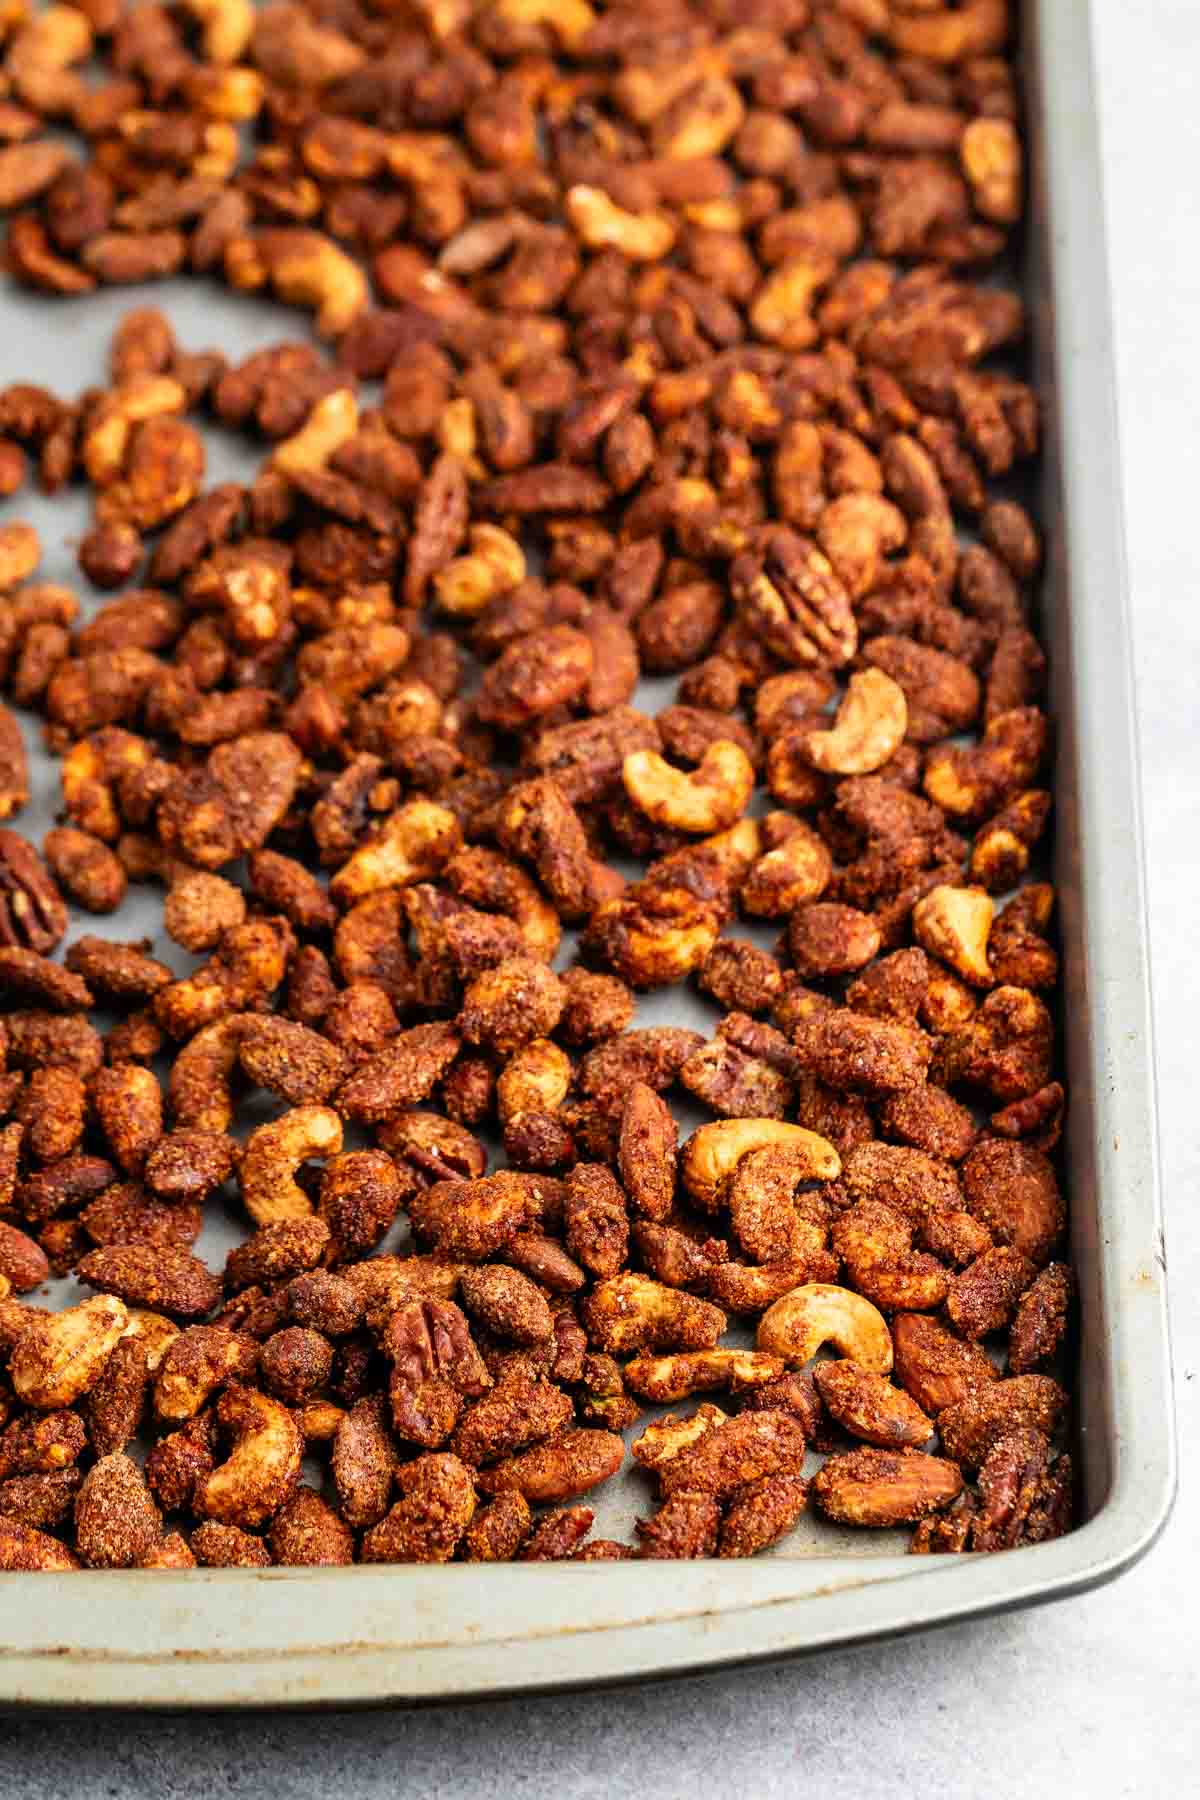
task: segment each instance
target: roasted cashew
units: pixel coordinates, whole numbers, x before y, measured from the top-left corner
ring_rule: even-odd
[[[255,10],[251,0],[184,0],[184,9],[200,22],[206,61],[224,66],[239,63],[249,44],[254,31]]]
[[[893,1367],[892,1338],[882,1314],[868,1301],[850,1289],[822,1283],[808,1283],[781,1297],[761,1318],[756,1336],[757,1349],[781,1357],[793,1367],[807,1362],[827,1343],[864,1369],[886,1375]]]
[[[456,815],[431,801],[418,799],[406,803],[390,816],[379,833],[351,856],[332,878],[329,891],[337,903],[346,907],[380,889],[404,886],[436,875],[461,846],[462,832]]]
[[[437,604],[441,610],[458,617],[476,617],[497,597],[509,591],[526,578],[526,558],[521,545],[511,534],[496,525],[481,523],[473,526],[469,534],[470,551],[452,560],[431,578]]]
[[[912,911],[912,926],[917,942],[926,950],[946,963],[967,981],[976,986],[991,986],[995,978],[986,952],[995,909],[992,899],[983,888],[940,884],[919,901]]]
[[[45,1411],[70,1406],[95,1384],[127,1326],[129,1315],[123,1302],[112,1295],[98,1295],[80,1304],[55,1314],[31,1314],[31,1321],[16,1340],[9,1362],[9,1377],[14,1393],[25,1403]]]
[[[820,897],[831,879],[833,865],[830,851],[817,832],[804,822],[798,820],[795,827],[777,846],[758,858],[748,873],[739,897],[745,912],[757,917],[778,918],[789,916],[798,906]]]
[[[358,429],[358,401],[352,388],[339,388],[318,400],[301,428],[291,436],[278,443],[271,458],[271,465],[286,475],[317,472],[324,469],[335,452],[355,436]]]
[[[175,1127],[224,1133],[232,1121],[234,1108],[230,1084],[236,1066],[241,1039],[247,1025],[255,1019],[254,1014],[231,1014],[198,1031],[179,1051],[170,1073],[168,1096]]]
[[[583,243],[595,250],[613,248],[632,261],[658,262],[669,253],[675,241],[676,227],[666,215],[652,212],[633,214],[617,206],[602,189],[584,185],[576,185],[568,190],[565,201],[568,219]]]
[[[313,1215],[313,1203],[295,1180],[295,1171],[309,1158],[335,1156],[342,1148],[342,1124],[339,1115],[329,1107],[316,1105],[293,1108],[279,1119],[257,1128],[247,1140],[239,1173],[243,1204],[259,1226]]]
[[[841,494],[825,507],[816,531],[816,539],[854,601],[860,600],[878,585],[886,554],[903,546],[909,532],[903,513],[891,502],[878,493],[849,492]]]
[[[195,1487],[193,1506],[199,1516],[245,1527],[261,1525],[278,1510],[298,1482],[304,1439],[287,1407],[255,1390],[239,1386],[228,1388],[217,1407],[220,1424],[236,1438],[231,1456]]]
[[[706,1212],[718,1209],[725,1185],[744,1155],[766,1146],[785,1145],[809,1156],[808,1179],[831,1180],[841,1173],[841,1162],[835,1147],[824,1137],[803,1127],[771,1118],[721,1120],[699,1127],[687,1141],[681,1156],[681,1174],[686,1189]]]
[[[690,832],[707,834],[721,831],[741,819],[754,788],[754,770],[742,747],[724,738],[709,745],[698,768],[687,772],[671,765],[655,750],[630,751],[622,765],[622,780],[631,800],[655,823]]]
[[[752,1390],[782,1376],[786,1367],[779,1357],[756,1351],[718,1348],[657,1357],[639,1356],[625,1366],[623,1377],[626,1388],[639,1397],[658,1403],[674,1402],[697,1392],[725,1388],[736,1394]]]
[[[907,705],[903,689],[882,670],[871,666],[852,675],[832,729],[810,732],[805,742],[805,754],[814,768],[828,774],[859,775],[875,772],[891,759],[902,743],[907,727]]]
[[[154,418],[183,413],[187,405],[187,396],[181,384],[169,376],[143,374],[130,377],[114,391],[103,398],[83,439],[82,456],[87,475],[94,485],[103,486],[121,475],[131,432],[135,425]]]

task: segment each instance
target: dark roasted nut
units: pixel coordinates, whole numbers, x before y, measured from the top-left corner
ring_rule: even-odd
[[[32,846],[10,829],[4,828],[0,830],[0,945],[44,954],[54,948],[67,930],[67,913],[56,885]]]

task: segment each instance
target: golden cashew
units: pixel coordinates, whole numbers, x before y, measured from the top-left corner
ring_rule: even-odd
[[[496,0],[493,15],[512,25],[547,25],[566,47],[570,48],[586,35],[595,22],[596,15],[587,0]]]
[[[840,775],[870,774],[885,765],[901,746],[907,727],[907,705],[903,689],[880,669],[871,666],[852,675],[832,729],[809,733],[804,744],[805,755],[813,767],[825,773]]]
[[[739,745],[724,738],[709,745],[699,766],[690,772],[677,769],[655,751],[639,750],[628,753],[622,765],[622,781],[631,800],[655,823],[690,832],[709,834],[734,824],[744,812],[754,788],[754,766]]]
[[[485,849],[472,847],[455,856],[445,868],[444,876],[460,899],[483,909],[501,912],[516,924],[528,953],[548,962],[555,956],[561,939],[562,929],[556,910],[542,895],[533,880],[508,859]]]
[[[917,57],[939,63],[952,64],[964,59],[993,55],[1002,49],[1008,36],[1009,22],[1008,0],[968,0],[967,4],[957,9],[910,11],[892,7],[888,29],[891,46],[898,55]]]
[[[352,388],[339,388],[319,399],[301,429],[277,445],[271,459],[273,466],[285,474],[310,473],[324,469],[335,452],[354,437],[358,428],[358,401]]]
[[[825,842],[813,828],[799,820],[782,842],[759,858],[750,870],[740,893],[740,901],[745,912],[755,917],[776,918],[787,917],[802,904],[820,897],[831,879],[833,868],[832,856]]]
[[[590,249],[614,248],[632,261],[658,262],[669,253],[675,242],[676,226],[666,215],[654,213],[633,214],[617,206],[602,189],[584,185],[577,185],[568,190],[565,201],[567,216],[580,238]]]
[[[187,396],[181,384],[169,376],[140,374],[130,377],[102,400],[83,440],[82,455],[87,475],[94,485],[103,486],[115,480],[121,474],[133,425],[155,418],[183,413],[187,407]]]
[[[470,552],[453,560],[432,577],[437,605],[445,612],[460,617],[475,617],[497,597],[509,591],[526,578],[526,558],[520,543],[500,527],[484,523],[473,526],[469,534]]]
[[[912,911],[912,926],[917,942],[926,950],[946,963],[968,982],[977,986],[991,986],[995,979],[988,957],[987,948],[995,910],[993,901],[984,889],[940,884],[929,892]]]
[[[750,321],[757,336],[796,352],[807,348],[817,340],[819,333],[812,309],[818,290],[831,279],[837,266],[832,259],[817,255],[792,258],[773,271],[760,286],[750,308]]]
[[[175,1127],[224,1133],[232,1122],[234,1107],[230,1084],[237,1063],[239,1047],[248,1024],[254,1020],[254,1014],[229,1014],[200,1030],[178,1052],[169,1077],[168,1098]]]
[[[781,1297],[761,1318],[756,1336],[757,1349],[783,1358],[790,1365],[799,1366],[809,1361],[823,1345],[830,1344],[844,1357],[873,1373],[889,1374],[893,1365],[892,1338],[882,1314],[868,1300],[848,1289],[824,1283],[808,1283]]]
[[[893,503],[876,492],[848,492],[840,495],[823,509],[816,533],[817,540],[853,600],[860,600],[878,584],[885,554],[903,547],[908,535],[908,527],[903,514]]]
[[[359,850],[337,871],[330,883],[330,894],[339,905],[347,906],[381,889],[405,886],[435,876],[462,845],[460,821],[451,811],[428,800],[416,799],[405,804],[389,817],[380,832]]]
[[[255,70],[244,67],[208,67],[197,72],[189,87],[189,97],[198,111],[213,118],[236,123],[248,122],[257,116],[262,107],[265,89],[262,76]]]
[[[239,1174],[243,1202],[251,1217],[260,1225],[310,1216],[314,1211],[313,1203],[294,1179],[295,1171],[307,1159],[335,1155],[342,1149],[342,1124],[339,1115],[328,1107],[313,1105],[293,1108],[283,1116],[256,1129],[246,1143]]]
[[[654,133],[654,146],[658,154],[670,159],[694,159],[719,155],[738,131],[745,117],[745,106],[737,87],[725,77],[713,74],[688,89],[659,116]]]
[[[259,231],[251,247],[280,297],[286,302],[317,309],[317,332],[330,337],[339,337],[368,305],[369,291],[366,278],[359,266],[330,239],[317,232],[284,228]]]
[[[496,1085],[496,1100],[501,1122],[506,1123],[524,1111],[553,1112],[561,1105],[571,1085],[573,1070],[569,1056],[548,1038],[538,1038],[519,1049],[509,1060],[499,1076]]]
[[[128,1312],[122,1301],[111,1295],[98,1295],[78,1305],[55,1314],[35,1315],[17,1339],[10,1356],[9,1377],[14,1393],[27,1404],[46,1411],[70,1406],[94,1385],[128,1324]]]
[[[643,1467],[654,1471],[663,1467],[685,1451],[690,1449],[712,1430],[726,1422],[728,1415],[713,1403],[704,1402],[687,1418],[678,1418],[670,1414],[651,1423],[631,1446],[633,1457]]]
[[[717,1210],[726,1184],[743,1156],[762,1147],[783,1145],[809,1157],[807,1179],[832,1180],[841,1173],[841,1159],[829,1140],[803,1127],[771,1118],[721,1120],[698,1127],[685,1144],[681,1160],[681,1172],[685,1187],[706,1212]]]
[[[1003,118],[979,117],[971,121],[963,132],[959,147],[960,165],[970,185],[975,208],[983,217],[1001,224],[1013,224],[1020,218],[1023,193],[1023,156],[1019,135],[1011,122]]]
[[[624,1366],[623,1377],[626,1388],[636,1396],[658,1403],[674,1402],[697,1392],[725,1388],[736,1394],[751,1390],[783,1376],[786,1366],[780,1357],[756,1351],[720,1348],[658,1357],[639,1356]]]
[[[593,1342],[606,1351],[714,1349],[728,1321],[724,1312],[710,1303],[638,1273],[623,1273],[599,1281],[581,1308],[583,1322]]]
[[[251,0],[184,0],[185,9],[200,23],[205,56],[208,62],[223,65],[238,63],[248,47],[254,30],[255,10]]]
[[[263,1523],[279,1509],[299,1480],[304,1439],[288,1408],[258,1391],[236,1385],[225,1392],[217,1408],[220,1424],[235,1435],[234,1449],[228,1459],[197,1485],[192,1506],[199,1516],[249,1528]]]
[[[180,1327],[164,1315],[146,1309],[130,1309],[128,1323],[121,1336],[126,1339],[134,1339],[141,1345],[146,1361],[147,1373],[155,1374],[172,1343],[180,1334]]]

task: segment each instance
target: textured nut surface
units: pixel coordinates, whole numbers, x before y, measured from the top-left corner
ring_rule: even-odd
[[[776,1301],[762,1316],[756,1334],[756,1348],[797,1367],[810,1360],[824,1344],[832,1344],[843,1356],[870,1373],[888,1374],[893,1366],[892,1338],[883,1316],[873,1304],[852,1290],[825,1283],[805,1283]]]

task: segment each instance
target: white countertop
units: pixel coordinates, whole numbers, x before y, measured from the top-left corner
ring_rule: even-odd
[[[1051,1790],[1094,1797],[1182,1795],[1200,1787],[1200,1540],[1191,1480],[1200,1439],[1200,1142],[1196,1096],[1200,1042],[1200,705],[1200,539],[1196,485],[1200,379],[1200,7],[1195,0],[1095,0],[1147,833],[1169,1267],[1182,1447],[1182,1497],[1164,1537],[1139,1567],[1112,1586],[1057,1606],[786,1666],[633,1690],[414,1713],[285,1718],[0,1720],[0,1794],[30,1800],[336,1793],[344,1800],[411,1794],[567,1800],[599,1795],[675,1796],[703,1790],[761,1800],[819,1789],[868,1800],[905,1791],[955,1800],[1024,1800]]]

